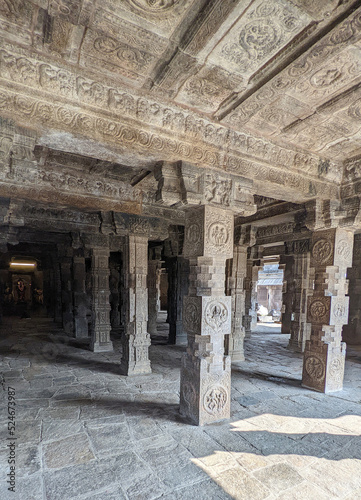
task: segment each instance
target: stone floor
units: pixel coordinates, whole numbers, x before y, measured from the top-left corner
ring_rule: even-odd
[[[246,343],[247,361],[233,365],[232,379],[232,413],[230,421],[199,428],[188,425],[178,415],[180,358],[184,348],[165,345],[165,325],[161,325],[150,351],[153,370],[152,375],[129,378],[119,375],[119,339],[114,339],[115,353],[95,354],[86,349],[86,344],[69,339],[47,319],[26,319],[4,324],[1,329],[2,381],[3,386],[0,461],[1,483],[0,498],[19,500],[149,500],[153,499],[172,500],[232,499],[257,500],[301,500],[361,499],[361,349],[348,349],[344,391],[330,395],[319,394],[300,387],[302,357],[287,350],[288,336],[279,334],[275,328],[259,328]],[[7,390],[9,386],[16,389],[16,494],[7,491],[6,476],[8,472]]]

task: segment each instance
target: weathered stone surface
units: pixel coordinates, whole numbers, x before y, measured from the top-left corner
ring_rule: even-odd
[[[95,459],[94,455],[90,448],[89,441],[86,435],[83,433],[70,436],[67,438],[56,441],[53,441],[45,446],[44,453],[45,463],[45,467],[49,469],[58,469],[70,465],[74,465],[86,463]]]

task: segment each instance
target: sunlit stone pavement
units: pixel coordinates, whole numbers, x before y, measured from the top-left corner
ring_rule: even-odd
[[[159,333],[150,350],[153,371],[152,375],[129,378],[119,375],[120,353],[120,338],[114,338],[115,353],[94,353],[87,350],[86,344],[67,337],[48,320],[30,320],[4,324],[1,329],[1,342],[3,387],[0,466],[1,470],[1,499],[42,500],[92,499],[97,500],[178,500],[227,499],[262,500],[301,500],[361,499],[361,348],[348,350],[344,391],[330,395],[321,394],[301,388],[302,356],[287,350],[288,335],[277,334],[277,329],[266,328],[246,341],[246,361],[232,365],[232,413],[230,421],[199,428],[186,424],[178,415],[180,359],[184,348],[165,345],[164,324],[159,326]],[[6,481],[8,471],[7,391],[9,386],[16,389],[16,493],[8,492]]]

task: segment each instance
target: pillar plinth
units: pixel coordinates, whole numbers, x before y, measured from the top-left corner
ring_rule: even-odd
[[[149,357],[150,336],[147,330],[148,314],[148,300],[147,279],[148,257],[148,236],[129,235],[126,239],[123,258],[124,280],[125,295],[123,305],[123,321],[125,325],[125,330],[122,339],[123,350],[121,364],[121,372],[125,375],[134,375],[151,373],[151,369]]]
[[[186,214],[184,256],[189,258],[190,271],[188,296],[184,297],[183,312],[183,323],[188,336],[187,350],[182,359],[181,373],[180,406],[181,414],[197,425],[203,425],[230,417],[231,359],[224,354],[224,336],[231,334],[231,298],[225,295],[225,261],[233,255],[233,213],[226,210],[206,206],[192,209]]]
[[[304,358],[302,383],[304,387],[327,393],[342,390],[343,384],[346,345],[342,340],[342,326],[348,322],[348,311],[349,299],[346,295],[348,291],[348,281],[346,277],[347,268],[351,266],[352,262],[353,236],[352,232],[339,228],[314,232],[311,242],[311,272],[314,279],[313,295],[309,297],[307,311],[307,319],[311,326],[311,337],[306,343]]]
[[[113,346],[110,337],[111,326],[110,323],[110,308],[109,297],[110,293],[109,286],[109,248],[93,248],[91,251],[91,272],[92,294],[92,299],[91,303],[92,307],[91,347],[94,352],[104,352],[113,350]]]

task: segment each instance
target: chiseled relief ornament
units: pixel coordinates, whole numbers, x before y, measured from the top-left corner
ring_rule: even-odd
[[[337,243],[336,250],[336,254],[343,259],[347,260],[350,258],[351,254],[351,247],[350,242],[349,242],[346,240],[341,240]]]
[[[227,307],[223,302],[217,300],[213,300],[207,304],[205,311],[205,322],[210,328],[216,332],[221,332],[223,328],[227,323],[228,317],[229,315]]]
[[[324,376],[325,372],[325,368],[324,363],[321,358],[317,357],[318,356],[310,355],[305,361],[305,370],[309,377],[316,380],[322,380]]]
[[[319,299],[314,300],[310,302],[309,311],[310,320],[315,323],[321,323],[328,322],[328,314],[329,312],[328,301]]]
[[[223,255],[232,255],[233,250],[232,246],[233,234],[233,215],[230,215],[224,212],[220,212],[216,209],[211,208],[209,211],[206,218],[206,226],[205,235],[206,239],[205,244],[205,248],[207,252]]]
[[[338,383],[342,382],[344,373],[343,368],[343,363],[342,365],[340,358],[336,358],[331,361],[329,368],[328,367],[329,374],[336,383]]]
[[[217,415],[222,416],[227,406],[228,398],[228,394],[226,389],[220,385],[209,388],[205,394],[203,400],[203,404],[205,411],[211,415]]]
[[[127,0],[131,5],[146,11],[157,13],[161,12],[166,11],[172,8],[180,0]]]
[[[321,238],[314,243],[312,250],[312,256],[315,262],[320,265],[327,263],[330,258],[332,254],[333,248],[332,244],[329,240],[325,238]]]
[[[183,319],[185,328],[187,332],[195,333],[199,333],[200,325],[200,319],[201,315],[198,304],[195,301],[198,299],[195,297],[187,297],[187,295],[184,299],[184,306]]]

